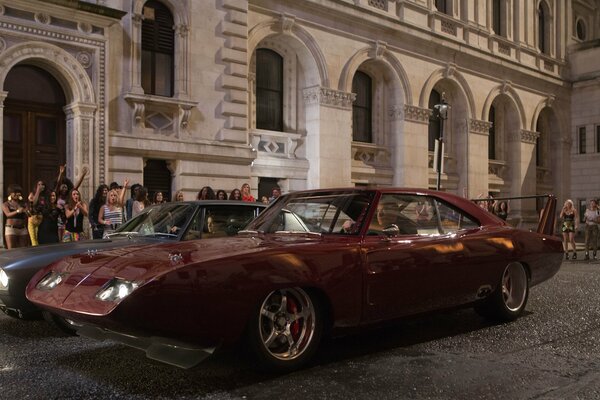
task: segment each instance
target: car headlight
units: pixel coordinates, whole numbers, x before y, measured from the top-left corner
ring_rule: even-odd
[[[123,279],[118,278],[114,278],[106,283],[102,288],[95,296],[100,301],[112,302],[120,300],[130,295],[135,289],[139,287],[139,284],[135,282],[131,282]]]
[[[62,273],[54,271],[51,271],[41,279],[35,287],[40,290],[44,290],[48,291],[54,289],[57,285],[61,283],[63,279],[68,273]]]
[[[9,280],[8,276],[5,271],[1,268],[0,269],[0,289],[8,289]]]

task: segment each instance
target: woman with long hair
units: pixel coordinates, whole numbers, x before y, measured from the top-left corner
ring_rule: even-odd
[[[154,205],[158,204],[162,204],[167,202],[162,191],[158,191],[154,193],[152,204]]]
[[[248,183],[244,183],[241,188],[242,200],[242,201],[249,202],[255,202],[256,200],[252,195],[250,191],[250,186]]]
[[[216,199],[219,200],[227,200],[227,192],[226,194],[225,190],[219,189],[216,193]]]
[[[211,200],[215,199],[215,194],[213,189],[209,186],[205,186],[201,188],[202,189],[198,192],[197,199],[198,200]]]
[[[88,206],[81,198],[81,194],[76,188],[70,191],[69,201],[65,208],[65,212],[66,220],[65,229],[62,240],[64,242],[78,241],[84,239],[83,230],[83,220],[84,216],[88,216]]]
[[[234,200],[241,201],[242,199],[242,195],[240,190],[236,188],[230,192],[229,200]]]
[[[57,204],[57,192],[52,190],[49,194],[49,201],[43,212],[43,217],[38,229],[38,240],[40,245],[43,244],[60,243],[59,228],[59,221],[64,217],[64,213],[63,209],[59,208]]]
[[[563,237],[563,248],[565,253],[565,257],[568,261],[569,257],[569,244],[571,244],[573,251],[573,259],[577,259],[576,247],[575,238],[574,240],[575,232],[578,228],[577,215],[577,211],[575,208],[571,199],[567,199],[564,204],[559,216],[562,220],[562,225],[561,229]]]
[[[38,232],[40,224],[42,223],[43,215],[48,204],[49,196],[46,185],[43,181],[38,180],[32,192],[30,192],[28,197],[29,203],[29,209],[30,211],[28,221],[28,229],[32,246],[38,246]]]
[[[28,208],[22,194],[22,188],[18,185],[12,184],[8,186],[9,196],[2,206],[3,212],[6,218],[6,222],[4,234],[6,240],[7,248],[10,249],[27,246],[29,242],[29,236],[27,228],[27,216]]]
[[[102,207],[106,202],[109,188],[106,184],[102,184],[97,187],[96,192],[89,205],[89,214],[88,218],[92,229],[92,235],[93,239],[102,239],[104,232],[104,225],[98,221],[99,212]]]
[[[115,189],[110,190],[107,195],[106,203],[101,207],[98,218],[99,223],[104,226],[104,234],[115,230],[124,222],[124,209],[125,195],[129,182],[126,178],[123,185],[123,188],[119,190]]]
[[[137,192],[136,199],[133,203],[132,210],[132,217],[136,217],[144,208],[150,205],[150,202],[148,198],[148,192],[146,187],[141,186]]]
[[[184,201],[184,194],[182,190],[178,190],[175,194],[173,198],[173,201],[176,202]]]

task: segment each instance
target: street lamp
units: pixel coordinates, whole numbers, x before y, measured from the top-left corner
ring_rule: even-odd
[[[439,139],[436,139],[435,151],[434,153],[435,159],[434,166],[434,170],[437,171],[437,179],[436,190],[440,190],[441,179],[441,175],[443,163],[444,147],[443,135],[444,129],[444,122],[447,118],[447,117],[450,106],[446,103],[443,92],[441,102],[438,104],[434,105],[434,116],[440,120],[440,130]]]

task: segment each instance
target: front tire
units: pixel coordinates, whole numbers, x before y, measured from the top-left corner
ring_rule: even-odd
[[[487,298],[476,304],[475,309],[478,313],[486,318],[497,321],[505,322],[512,321],[519,317],[524,311],[528,299],[529,291],[529,281],[527,272],[525,268],[521,263],[514,262],[506,266],[501,277],[500,282],[496,290]]]
[[[301,287],[276,290],[267,295],[251,317],[248,334],[249,348],[262,366],[270,370],[287,371],[298,369],[311,359],[317,349],[322,336],[323,328],[322,309],[316,296],[312,296]]]

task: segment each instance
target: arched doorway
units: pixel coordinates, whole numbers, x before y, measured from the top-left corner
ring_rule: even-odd
[[[42,180],[51,186],[57,178],[58,166],[66,163],[66,151],[65,116],[63,108],[66,104],[65,94],[57,80],[48,72],[38,67],[19,63],[9,71],[5,80],[4,89],[8,94],[4,104],[3,141],[3,159],[5,194],[7,185],[12,183],[21,184],[25,193],[31,191],[36,180]]]

